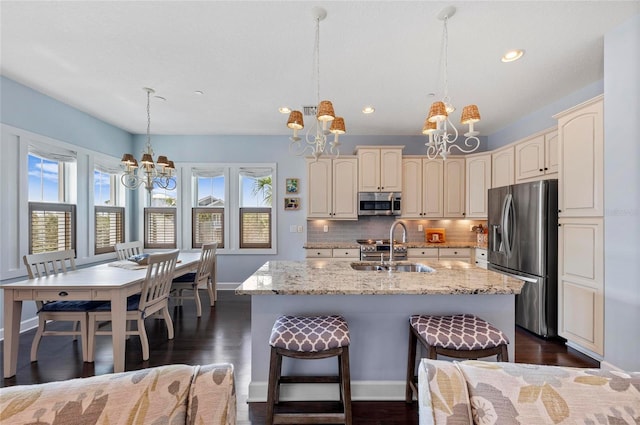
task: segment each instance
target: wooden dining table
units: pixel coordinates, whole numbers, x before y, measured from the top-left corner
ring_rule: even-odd
[[[147,273],[146,267],[133,269],[115,266],[115,263],[105,263],[62,273],[0,285],[4,293],[4,377],[8,378],[16,375],[22,306],[24,301],[90,300],[111,302],[111,314],[114,372],[123,372],[125,368],[125,354],[127,297],[140,293]],[[196,270],[200,257],[200,252],[180,252],[174,275],[176,277]]]

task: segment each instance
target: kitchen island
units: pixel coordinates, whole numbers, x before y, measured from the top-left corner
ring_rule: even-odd
[[[475,314],[490,322],[507,334],[510,340],[509,359],[514,360],[515,316],[514,296],[520,292],[522,285],[521,281],[459,261],[425,261],[420,263],[433,269],[431,273],[415,272],[363,271],[352,269],[351,264],[367,264],[362,262],[309,260],[305,261],[268,261],[236,289],[236,295],[251,295],[252,368],[248,402],[265,401],[269,364],[269,337],[273,323],[279,315],[341,314],[348,322],[351,336],[350,357],[353,400],[404,400],[404,392],[408,338],[408,317],[413,314],[447,314],[470,313]],[[283,400],[308,399],[324,399],[337,393],[326,384],[310,385],[283,385],[281,396]],[[335,359],[300,362],[284,360],[283,373],[311,374],[336,373]]]

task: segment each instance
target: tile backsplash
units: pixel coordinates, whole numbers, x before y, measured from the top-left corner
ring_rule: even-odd
[[[353,242],[358,239],[389,239],[389,229],[397,218],[382,216],[362,216],[356,221],[307,220],[307,242],[311,243],[334,242]],[[407,241],[414,242],[423,242],[425,238],[424,230],[428,228],[446,228],[446,242],[476,242],[476,232],[470,231],[470,226],[481,224],[487,226],[486,220],[461,220],[457,219],[435,220],[420,219],[416,220],[401,219],[407,226]],[[395,239],[399,240],[402,236],[401,228],[396,227]],[[423,231],[418,231],[418,225],[423,225]],[[328,226],[328,231],[324,233],[324,226]]]

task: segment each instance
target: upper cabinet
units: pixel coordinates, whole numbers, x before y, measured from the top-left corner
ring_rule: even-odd
[[[357,188],[358,170],[357,158],[352,156],[342,156],[336,159],[324,158],[317,159],[307,158],[308,203],[307,210],[307,218],[342,219],[357,220],[358,216],[357,203],[358,192]]]
[[[398,192],[402,191],[402,154],[403,146],[362,147],[358,146],[356,152],[358,159],[359,168],[358,189],[361,192]]]
[[[463,157],[459,158],[448,157],[444,162],[444,191],[443,195],[444,217],[459,218],[464,218],[466,214],[465,207],[465,160]]]
[[[603,196],[604,174],[603,170],[604,164],[603,96],[599,96],[591,100],[554,116],[558,121],[558,146],[559,212],[559,217],[588,217],[603,216],[604,207]]]
[[[492,173],[491,170],[491,161],[492,157],[490,153],[484,153],[480,154],[469,155],[465,156],[466,164],[466,218],[488,218],[488,190],[491,186]]]
[[[409,218],[443,217],[443,193],[444,185],[443,180],[444,176],[442,160],[432,160],[422,157],[414,157],[408,156],[403,158],[403,178],[402,201],[402,218]]]
[[[533,180],[538,180],[542,178],[553,178],[557,177],[558,165],[558,143],[557,130],[554,130],[539,134],[525,140],[515,145],[515,166],[516,182],[521,182]]]
[[[513,145],[505,148],[496,150],[497,151],[492,152],[492,182],[491,187],[498,187],[511,185],[515,183],[514,150]]]

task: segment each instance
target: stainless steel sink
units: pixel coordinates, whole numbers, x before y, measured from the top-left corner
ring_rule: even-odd
[[[351,263],[352,269],[360,271],[380,271],[403,272],[431,273],[436,271],[432,268],[423,264],[406,262],[400,262],[392,264],[368,263],[358,262],[360,263]]]

